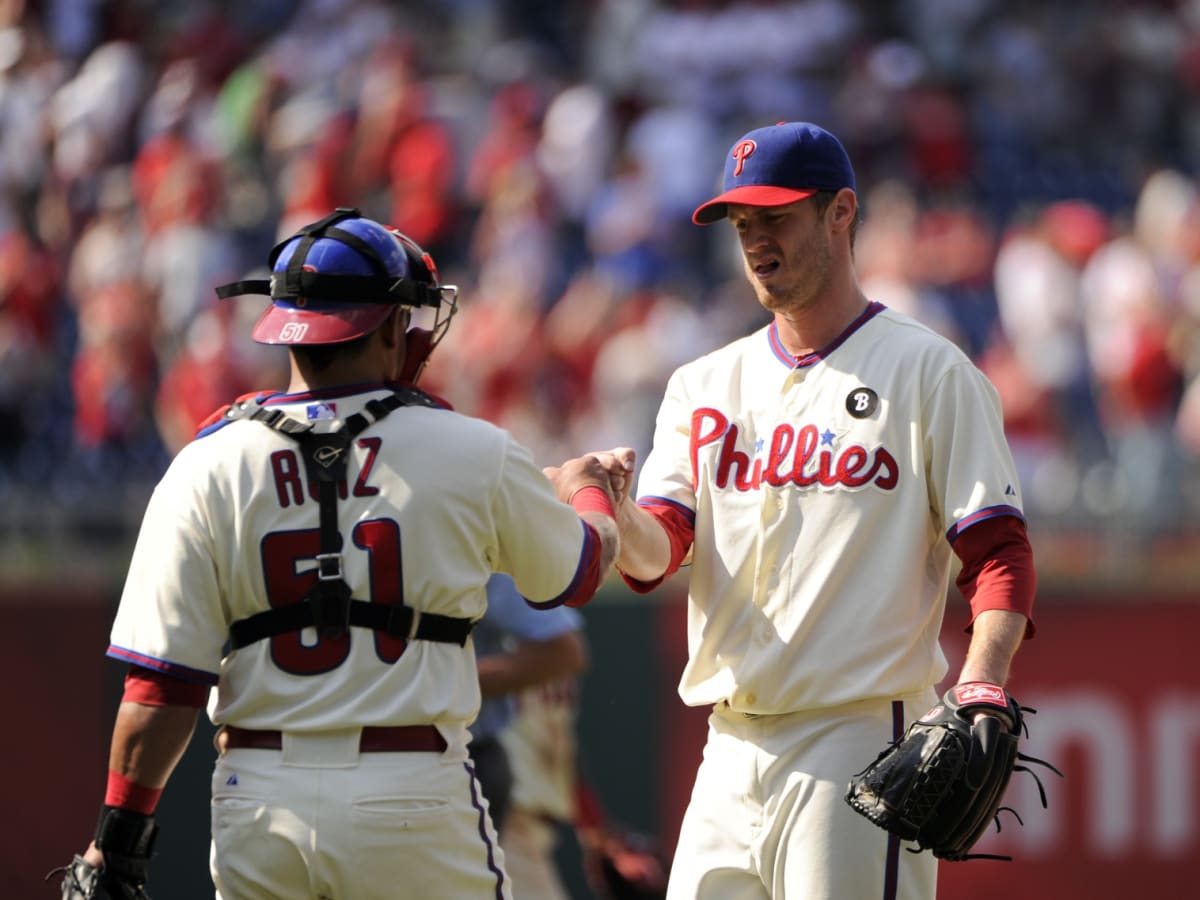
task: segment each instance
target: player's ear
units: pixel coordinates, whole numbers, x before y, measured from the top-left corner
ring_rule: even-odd
[[[405,333],[409,319],[409,311],[397,306],[389,314],[377,331],[386,367],[383,380],[390,382],[398,381],[405,365]]]
[[[854,190],[850,188],[841,188],[836,195],[828,208],[829,222],[835,231],[849,231],[857,216],[858,210],[857,196]]]
[[[410,320],[410,312],[406,307],[395,306],[382,325],[381,330],[386,348],[400,350],[404,347],[405,336]]]

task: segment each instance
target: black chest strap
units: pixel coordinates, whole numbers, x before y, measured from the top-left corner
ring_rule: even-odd
[[[324,637],[340,637],[351,627],[367,627],[394,637],[464,645],[474,625],[474,620],[422,612],[403,604],[377,604],[354,599],[342,573],[342,537],[338,529],[337,507],[340,483],[344,483],[349,453],[353,440],[365,429],[403,405],[438,405],[420,390],[406,388],[367,402],[362,412],[349,415],[338,430],[318,434],[310,423],[303,423],[286,415],[282,410],[267,408],[253,400],[237,405],[225,413],[228,419],[247,418],[264,424],[298,443],[305,463],[308,481],[317,485],[319,509],[319,547],[316,582],[302,600],[255,614],[230,625],[230,642],[235,650],[262,639],[315,626]]]

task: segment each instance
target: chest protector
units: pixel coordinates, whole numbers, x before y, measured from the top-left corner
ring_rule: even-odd
[[[422,612],[402,603],[383,605],[355,599],[343,575],[341,550],[344,543],[337,524],[338,485],[346,476],[348,454],[354,439],[365,429],[403,405],[438,406],[430,397],[417,389],[402,388],[385,397],[368,401],[362,412],[349,415],[338,430],[317,434],[312,424],[300,422],[278,409],[270,409],[253,400],[233,405],[225,414],[226,420],[248,419],[262,423],[299,444],[309,480],[318,487],[320,551],[316,557],[318,577],[306,596],[300,601],[264,611],[232,623],[230,630],[231,647],[236,650],[262,639],[314,626],[325,637],[340,637],[351,627],[371,628],[405,640],[427,640],[464,646],[475,620]]]

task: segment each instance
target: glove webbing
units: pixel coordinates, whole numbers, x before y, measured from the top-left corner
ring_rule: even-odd
[[[341,569],[342,538],[337,526],[338,484],[345,478],[347,454],[354,437],[401,406],[418,404],[437,408],[438,404],[418,389],[402,388],[380,399],[368,400],[363,413],[351,414],[337,431],[317,434],[311,424],[292,419],[279,409],[267,409],[256,401],[247,401],[231,409],[226,417],[256,420],[299,443],[309,480],[317,483],[320,521],[320,548],[316,581],[305,598],[293,604],[269,609],[233,623],[230,629],[231,646],[237,650],[260,639],[316,626],[324,636],[339,637],[351,626],[372,628],[395,637],[464,645],[474,626],[474,620],[418,611],[403,604],[382,605],[353,599]]]
[[[1033,777],[1039,791],[1040,802],[1044,810],[1048,808],[1048,800],[1044,786],[1036,772],[1027,765],[1013,765],[1012,772],[1025,772]],[[1050,762],[1018,751],[1015,755],[1018,763],[1032,763],[1045,767],[1061,777],[1065,777],[1063,772]],[[983,859],[1006,861],[1012,861],[1013,857],[1001,854],[969,853],[956,857],[954,861],[965,861]],[[999,806],[992,818],[997,834],[1002,831],[1000,812],[1008,812],[1023,826],[1023,819],[1015,809],[1009,806]],[[1029,714],[1036,714],[1036,709],[1018,705],[1018,709],[1021,714],[1019,728],[1024,737],[1028,738],[1028,727],[1024,717]],[[924,848],[907,848],[909,852],[918,853]]]

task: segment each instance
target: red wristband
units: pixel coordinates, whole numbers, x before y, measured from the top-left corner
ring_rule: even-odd
[[[108,775],[107,789],[104,804],[147,815],[153,813],[164,789],[147,787],[133,781],[121,773],[110,769]]]
[[[590,485],[579,489],[570,497],[570,504],[578,513],[589,512],[599,512],[615,519],[616,513],[611,498],[600,486]]]

